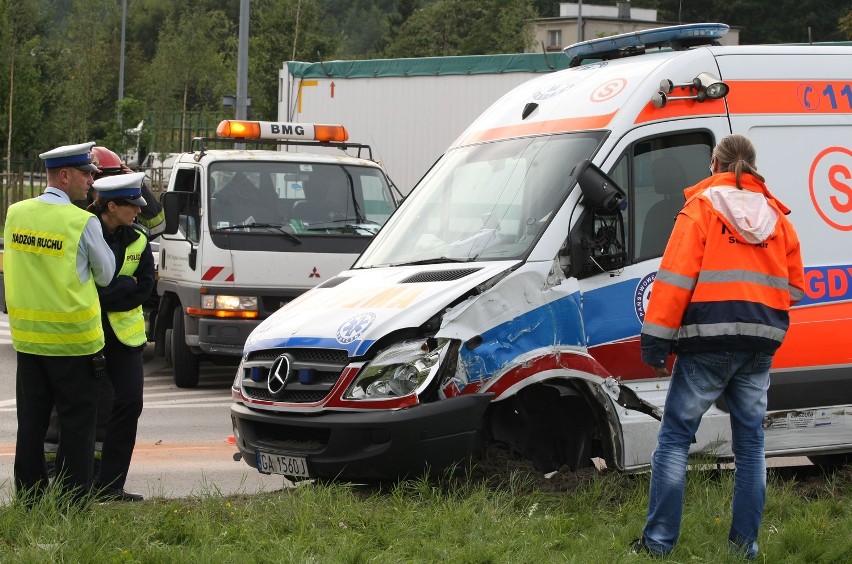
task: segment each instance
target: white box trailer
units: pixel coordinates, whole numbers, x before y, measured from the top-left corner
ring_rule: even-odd
[[[286,122],[345,123],[352,137],[371,145],[375,156],[384,166],[390,178],[403,194],[407,194],[426,171],[469,124],[495,101],[513,88],[535,76],[567,68],[568,60],[562,53],[546,54],[510,54],[319,62],[286,62],[280,71],[278,120]]]

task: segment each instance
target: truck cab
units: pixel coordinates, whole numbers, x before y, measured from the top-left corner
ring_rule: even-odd
[[[852,321],[849,244],[852,113],[849,75],[851,47],[713,45],[728,30],[724,24],[693,24],[598,39],[565,48],[570,68],[528,81],[506,94],[473,122],[422,179],[352,267],[301,296],[262,323],[249,336],[232,388],[232,419],[237,448],[247,463],[258,470],[298,478],[391,479],[439,471],[500,449],[543,472],[588,467],[597,461],[614,470],[639,471],[649,468],[669,381],[641,362],[639,334],[660,259],[688,187],[709,176],[710,153],[720,138],[733,132],[747,135],[757,147],[757,166],[775,196],[792,209],[805,261],[807,297],[791,310],[788,337],[775,356],[765,426],[767,456],[806,455],[817,461],[848,459],[852,450]],[[728,407],[720,400],[704,417],[690,452],[724,460],[732,457]]]
[[[199,379],[199,362],[238,363],[247,336],[264,319],[312,287],[349,268],[398,205],[391,183],[380,165],[372,160],[368,146],[349,142],[343,126],[225,121],[217,129],[218,138],[196,138],[192,151],[177,156],[163,200],[167,226],[160,240],[158,293],[161,299],[154,320],[154,339],[173,366],[175,383],[180,387],[195,387]],[[256,143],[262,148],[235,148],[233,143]],[[281,150],[293,145],[302,146],[300,153]]]

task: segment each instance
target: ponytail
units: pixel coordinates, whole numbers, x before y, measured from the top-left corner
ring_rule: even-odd
[[[713,151],[713,155],[717,162],[721,172],[735,172],[736,188],[741,189],[740,179],[743,173],[749,174],[762,181],[766,181],[756,170],[756,152],[754,146],[747,137],[736,134],[724,136]]]

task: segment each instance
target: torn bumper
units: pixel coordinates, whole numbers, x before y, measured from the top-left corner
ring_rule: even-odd
[[[238,402],[232,406],[231,412],[237,445],[247,464],[256,468],[256,451],[305,458],[311,478],[354,480],[385,480],[420,475],[427,471],[434,473],[467,459],[474,453],[485,411],[493,396],[489,394],[473,394],[392,411],[329,412],[317,415],[259,411]]]

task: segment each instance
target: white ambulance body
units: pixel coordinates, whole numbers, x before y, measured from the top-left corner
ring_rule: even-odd
[[[756,144],[758,168],[773,193],[792,210],[791,219],[800,236],[806,268],[807,298],[792,310],[789,336],[775,357],[765,426],[767,456],[806,455],[823,464],[849,458],[852,440],[852,47],[705,46],[728,29],[723,24],[681,26],[591,41],[565,49],[577,62],[569,69],[533,79],[509,92],[471,125],[419,183],[353,267],[298,298],[260,325],[250,336],[234,382],[232,415],[237,445],[247,463],[261,470],[293,476],[354,479],[391,478],[444,468],[498,446],[529,460],[541,471],[589,466],[596,456],[612,468],[630,471],[648,468],[669,380],[658,378],[641,362],[639,336],[645,307],[674,218],[684,201],[683,189],[709,176],[711,148],[727,133],[745,134]],[[725,459],[732,457],[728,413],[722,400],[707,412],[691,451]]]
[[[160,239],[158,292],[160,296],[153,339],[172,363],[176,385],[193,388],[199,380],[198,364],[202,360],[237,364],[247,336],[267,316],[317,284],[350,267],[397,205],[382,167],[368,157],[368,146],[346,142],[345,130],[341,126],[224,121],[217,132],[229,143],[268,140],[268,149],[208,148],[216,140],[220,148],[224,139],[196,139],[197,149],[177,156],[163,200],[167,227]],[[278,151],[279,144],[307,145],[299,152]],[[311,147],[335,148],[337,153],[309,153]],[[364,157],[350,156],[346,151],[364,153]]]

